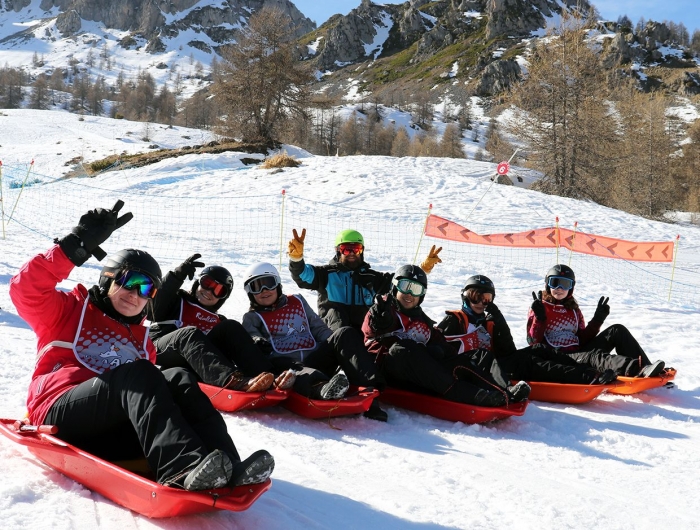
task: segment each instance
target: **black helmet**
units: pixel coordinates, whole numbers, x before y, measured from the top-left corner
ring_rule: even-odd
[[[573,293],[576,281],[575,280],[575,273],[568,265],[558,264],[550,268],[545,278],[546,292],[551,293],[549,285],[549,281],[551,277],[561,277],[566,278],[572,281],[572,285],[567,296],[571,296]]]
[[[482,293],[491,293],[495,299],[495,287],[492,281],[488,277],[481,275],[475,275],[468,278],[465,286],[462,291],[462,300],[466,302],[466,292],[470,289],[475,289]]]
[[[419,266],[413,265],[403,265],[396,270],[392,281],[392,295],[395,297],[398,291],[397,286],[398,279],[408,279],[420,283],[426,290],[428,286],[428,281],[426,273]],[[419,297],[419,305],[423,301],[425,294],[424,294]]]
[[[162,273],[160,267],[157,262],[151,255],[144,251],[135,249],[125,249],[117,252],[107,258],[100,274],[99,285],[101,293],[105,295],[109,289],[112,281],[116,278],[124,271],[128,270],[140,272],[150,277],[153,281],[156,288],[160,288],[162,283]]]

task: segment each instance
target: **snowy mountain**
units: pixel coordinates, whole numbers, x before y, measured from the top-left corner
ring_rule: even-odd
[[[305,420],[282,409],[224,415],[229,431],[243,454],[266,447],[277,459],[272,488],[244,513],[219,512],[168,520],[149,520],[125,510],[39,463],[28,451],[0,436],[0,506],[3,528],[201,529],[337,529],[351,528],[424,529],[659,528],[696,528],[695,492],[700,451],[700,322],[699,318],[700,228],[689,224],[671,225],[640,218],[592,204],[491,183],[496,165],[472,160],[371,157],[316,157],[286,145],[303,165],[276,173],[242,163],[247,153],[181,156],[141,168],[107,172],[90,179],[55,180],[80,147],[97,155],[140,149],[139,123],[58,112],[5,110],[0,134],[5,238],[0,240],[0,415],[21,418],[36,352],[34,334],[17,315],[8,295],[8,280],[29,257],[47,248],[89,208],[113,204],[117,196],[136,217],[102,246],[109,252],[132,244],[153,252],[167,271],[195,251],[208,263],[221,263],[234,271],[234,294],[221,311],[236,320],[248,309],[240,275],[251,262],[262,259],[280,263],[285,292],[296,292],[279,249],[294,228],[308,228],[306,255],[312,263],[322,263],[332,256],[332,237],[338,228],[359,227],[367,239],[367,258],[377,270],[389,271],[414,259],[429,203],[434,213],[486,233],[547,226],[558,216],[561,226],[578,225],[585,232],[642,241],[681,239],[673,293],[656,282],[670,275],[668,263],[658,272],[652,265],[606,260],[594,264],[577,255],[565,257],[580,277],[575,291],[585,316],[590,318],[600,295],[610,296],[611,314],[605,324],[624,323],[650,356],[678,369],[675,389],[660,388],[633,396],[604,395],[588,404],[576,406],[531,402],[524,416],[486,425],[463,425],[387,406],[389,423],[378,423],[362,417],[340,418],[330,422]],[[526,314],[532,291],[541,288],[543,273],[557,258],[553,250],[523,254],[424,238],[418,253],[420,260],[431,243],[444,244],[443,261],[431,274],[424,309],[434,319],[459,305],[459,291],[467,275],[487,274],[496,283],[496,302],[510,324],[517,346],[524,346]],[[165,127],[152,132],[156,143],[177,147],[208,139],[208,132]],[[78,282],[93,284],[101,265],[93,259],[61,285],[69,290]],[[11,221],[10,212],[25,177],[32,183],[22,193]],[[286,191],[284,232],[280,235],[281,189]],[[302,293],[315,308],[314,292]]]

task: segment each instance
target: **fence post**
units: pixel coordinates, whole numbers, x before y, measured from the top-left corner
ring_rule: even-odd
[[[280,248],[279,269],[281,274],[282,268],[282,259],[284,252],[284,248],[283,244],[284,238],[284,224],[285,206],[286,192],[283,188],[281,192],[282,197],[282,201],[280,221]]]
[[[426,218],[423,229],[420,236],[418,245],[416,253],[414,257],[413,264],[416,262],[422,241],[423,236],[425,232],[429,218],[431,214],[432,207],[432,203],[430,204],[429,205],[428,212]]]

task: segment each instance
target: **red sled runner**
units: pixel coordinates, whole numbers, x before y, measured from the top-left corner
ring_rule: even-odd
[[[608,391],[615,387],[615,383],[604,385],[596,385],[574,384],[543,382],[533,382],[527,381],[531,388],[529,399],[538,401],[567,404],[580,404],[589,402],[596,398],[607,390]]]
[[[654,377],[640,378],[622,376],[618,376],[615,386],[608,391],[612,394],[628,395],[648,390],[654,388],[662,387],[674,379],[677,371],[672,368],[668,368],[662,375]]]
[[[388,387],[380,394],[380,400],[385,403],[449,421],[459,421],[468,424],[484,423],[504,419],[511,416],[522,416],[525,412],[528,403],[527,401],[515,403],[500,407],[485,407],[459,403],[428,395],[395,388]]]
[[[372,402],[379,394],[378,390],[365,388],[350,387],[347,395],[341,399],[325,400],[311,399],[301,395],[294,391],[290,391],[288,398],[282,404],[282,406],[294,413],[303,417],[311,419],[315,419],[328,418],[356,414],[360,414],[368,410]]]
[[[199,383],[200,388],[209,398],[215,408],[220,411],[229,412],[258,409],[276,405],[287,399],[290,391],[274,389],[263,392],[244,392],[227,389],[202,383]]]
[[[0,418],[0,432],[13,441],[27,447],[33,455],[50,467],[119,505],[150,518],[170,517],[216,510],[245,511],[271,486],[270,478],[264,483],[208,491],[194,492],[163,486],[140,475],[94,456],[55,437],[56,428],[52,426],[30,426],[14,420]]]

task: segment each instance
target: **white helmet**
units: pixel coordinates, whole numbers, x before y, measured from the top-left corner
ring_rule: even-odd
[[[258,294],[266,289],[269,290],[275,289],[281,285],[281,278],[276,268],[269,263],[263,262],[252,265],[244,272],[244,282],[243,287],[247,294]]]

